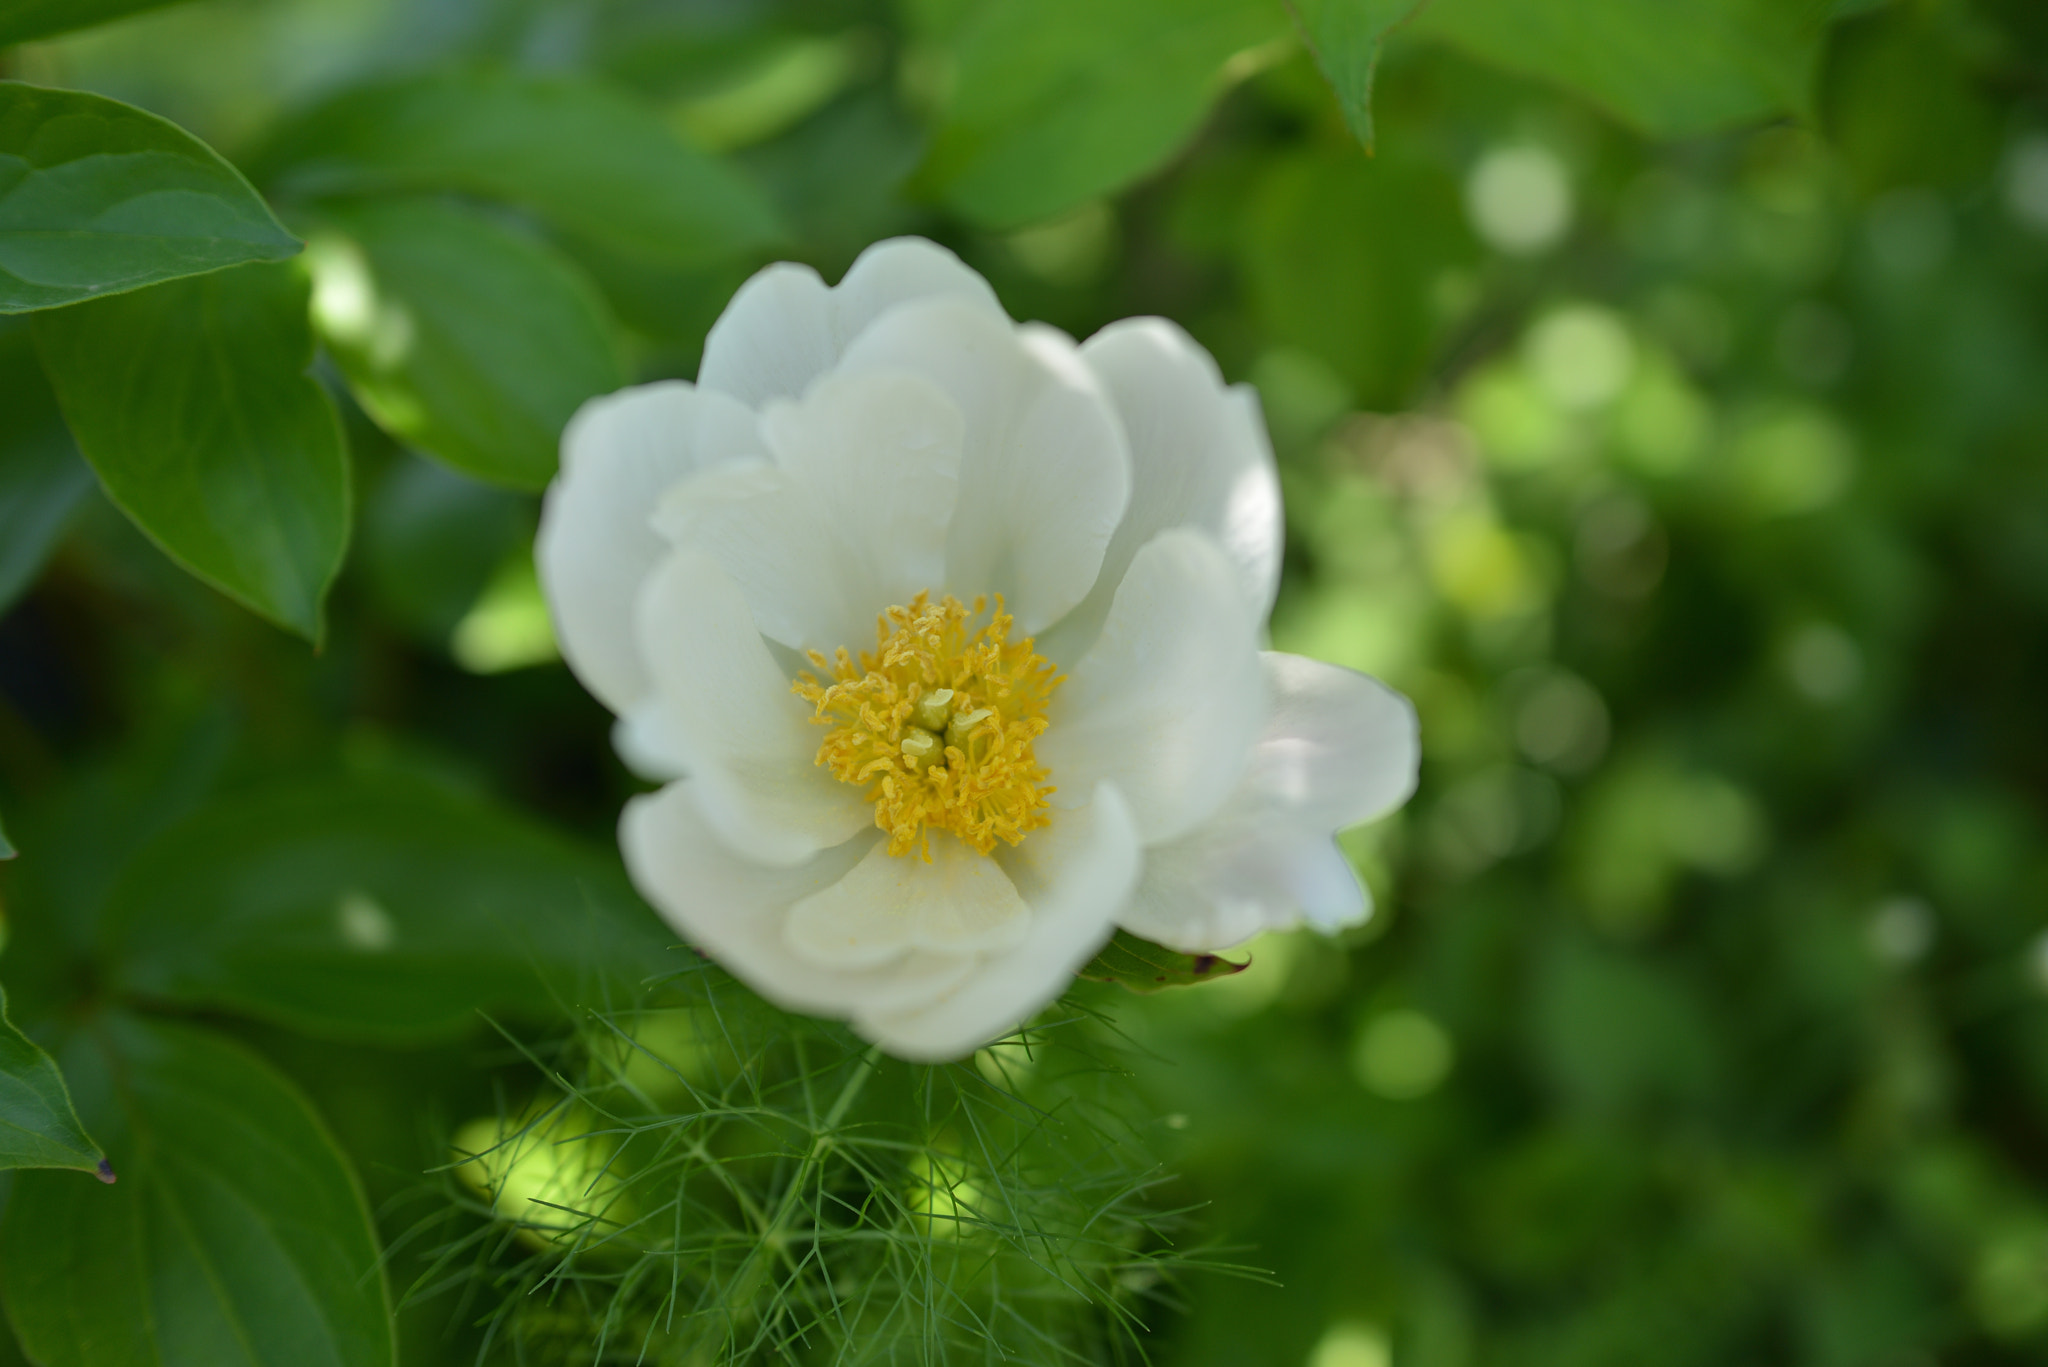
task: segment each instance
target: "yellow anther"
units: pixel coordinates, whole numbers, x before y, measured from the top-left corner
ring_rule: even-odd
[[[844,648],[831,657],[812,651],[811,660],[827,682],[805,673],[792,687],[814,706],[814,720],[829,729],[816,760],[841,781],[861,786],[894,855],[925,849],[930,829],[950,832],[981,853],[991,853],[999,840],[1013,845],[1050,821],[1048,772],[1034,759],[1033,742],[1046,729],[1045,704],[1062,680],[1050,663],[1033,651],[1033,640],[1008,641],[1013,621],[998,600],[985,625],[974,631],[969,622],[989,610],[982,599],[971,610],[949,595],[936,603],[921,593],[909,605],[891,607],[878,618],[876,649],[856,656]]]

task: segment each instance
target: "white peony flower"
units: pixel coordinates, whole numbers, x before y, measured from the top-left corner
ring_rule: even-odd
[[[869,248],[834,289],[800,265],[770,266],[743,287],[709,334],[698,383],[655,383],[589,402],[568,426],[536,551],[563,652],[580,679],[618,715],[621,754],[667,787],[627,805],[620,840],[635,883],[679,932],[778,1005],[841,1018],[900,1057],[955,1058],[1017,1026],[1056,997],[1119,925],[1181,951],[1210,951],[1303,918],[1329,928],[1364,917],[1365,898],[1332,833],[1395,808],[1413,789],[1417,726],[1407,701],[1364,675],[1258,648],[1281,566],[1278,482],[1256,402],[1179,329],[1155,318],[1119,322],[1080,345],[1048,326],[1013,324],[983,280],[941,247],[905,238]]]

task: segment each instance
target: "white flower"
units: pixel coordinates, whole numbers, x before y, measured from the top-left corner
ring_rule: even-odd
[[[581,680],[618,715],[621,754],[668,787],[628,804],[620,841],[636,884],[680,933],[779,1005],[840,1018],[904,1058],[954,1058],[1018,1025],[1057,996],[1118,925],[1183,951],[1208,951],[1304,918],[1327,928],[1362,918],[1367,904],[1332,832],[1394,808],[1413,789],[1416,725],[1406,700],[1363,675],[1258,648],[1280,568],[1278,482],[1254,395],[1225,385],[1209,356],[1168,322],[1129,319],[1079,345],[1050,327],[1012,324],[985,281],[940,247],[908,238],[871,247],[833,289],[803,266],[774,265],[745,284],[708,336],[698,383],[655,383],[590,402],[569,425],[537,544],[540,571],[566,656]]]

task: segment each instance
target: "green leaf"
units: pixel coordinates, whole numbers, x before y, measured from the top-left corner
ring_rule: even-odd
[[[92,486],[91,471],[79,457],[36,356],[26,319],[0,319],[0,414],[7,415],[0,425],[0,616],[30,587]]]
[[[1183,986],[1218,980],[1241,972],[1251,964],[1248,957],[1240,963],[1214,954],[1188,955],[1161,946],[1119,929],[1109,943],[1076,975],[1087,980],[1119,984],[1135,992],[1148,993],[1172,986]]]
[[[1287,0],[1304,40],[1323,75],[1337,95],[1348,127],[1369,150],[1374,145],[1371,100],[1381,50],[1388,34],[1420,10],[1429,0]]]
[[[0,825],[0,859],[14,859],[18,853],[7,837],[4,825]],[[0,920],[0,948],[4,948],[5,938],[5,927],[4,920]]]
[[[645,977],[687,966],[668,949],[675,941],[631,891],[614,856],[595,854],[521,818],[412,776],[384,774],[308,781],[213,806],[166,832],[133,860],[112,895],[104,920],[120,986],[145,997],[247,1013],[313,1033],[394,1042],[447,1036],[473,1025],[479,1009],[554,1016],[567,1004],[621,994]]]
[[[203,143],[162,118],[100,96],[0,81],[0,314],[46,309],[256,261],[288,259],[300,248],[241,175]]]
[[[103,1189],[43,1172],[19,1174],[0,1234],[0,1273],[9,1315],[29,1356],[46,1367],[392,1367],[397,1355],[388,1295],[363,1193],[324,1124],[285,1078],[246,1049],[196,1028],[113,1017],[95,1026],[111,1057],[89,1048],[66,1053],[83,1097],[95,1094],[123,1174],[118,1187]]]
[[[281,193],[313,197],[396,191],[458,191],[523,205],[557,226],[633,257],[686,268],[718,262],[774,244],[783,235],[778,215],[763,193],[737,170],[679,141],[652,112],[600,84],[584,79],[476,70],[411,76],[350,88],[286,126],[255,159],[256,177]]]
[[[1916,10],[1897,8],[1843,25],[1830,51],[1820,100],[1829,141],[1858,188],[1870,196],[1905,187],[1935,187],[1967,192],[1990,178],[2004,142],[2002,115],[1979,85],[1968,59],[1945,30],[1948,26]]]
[[[584,400],[622,387],[628,380],[605,306],[593,286],[554,250],[469,209],[436,201],[367,201],[327,216],[332,229],[316,232],[308,258],[315,280],[313,317],[365,409],[395,437],[480,478],[530,490],[544,487],[556,470],[560,430]]]
[[[916,186],[986,226],[1012,227],[1048,218],[1126,186],[1164,163],[1194,133],[1229,78],[1232,59],[1282,35],[1284,16],[1267,0],[993,0],[962,30],[952,102],[944,112]]]
[[[0,1168],[58,1168],[92,1172],[106,1182],[114,1181],[112,1169],[79,1120],[58,1067],[45,1052],[13,1026],[7,1016],[5,989],[0,987]],[[13,853],[0,832],[0,849]]]
[[[1441,0],[1418,13],[1412,31],[1444,40],[1489,63],[1576,91],[1651,137],[1680,138],[1723,130],[1786,113],[1806,114],[1828,10],[1828,0],[1596,0],[1562,5],[1553,0]]]
[[[1422,374],[1442,327],[1436,288],[1446,272],[1466,263],[1476,251],[1465,224],[1455,184],[1438,168],[1383,156],[1370,160],[1354,152],[1299,153],[1274,162],[1253,195],[1240,247],[1249,296],[1273,339],[1314,355],[1331,367],[1365,407],[1382,409],[1404,401]]]
[[[165,7],[180,0],[0,0],[0,47],[93,26],[132,14]]]
[[[305,374],[313,356],[305,280],[288,266],[251,266],[38,316],[36,339],[70,428],[109,495],[168,554],[195,574],[267,618],[318,642],[322,599],[341,562],[350,518],[348,475],[339,419],[324,391]]]

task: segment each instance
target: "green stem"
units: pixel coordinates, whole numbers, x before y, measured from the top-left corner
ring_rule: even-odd
[[[738,1275],[726,1303],[738,1313],[752,1300],[768,1267],[769,1257],[781,1254],[789,1226],[808,1184],[833,1146],[835,1132],[860,1093],[882,1054],[878,1045],[862,1056],[833,1102],[790,1181],[775,1212]]]

